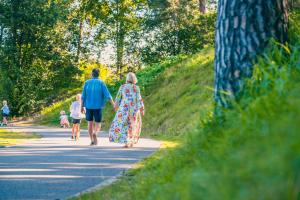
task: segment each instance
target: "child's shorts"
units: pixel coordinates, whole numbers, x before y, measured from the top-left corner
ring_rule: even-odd
[[[8,117],[10,115],[6,113],[2,113],[3,118],[4,117]]]
[[[80,124],[81,123],[81,119],[74,119],[73,117],[72,123],[75,124]]]

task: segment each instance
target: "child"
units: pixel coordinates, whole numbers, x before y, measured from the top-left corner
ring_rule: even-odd
[[[60,114],[60,124],[62,128],[69,128],[70,126],[68,119],[68,117],[65,112],[66,111],[61,111]]]
[[[3,107],[1,108],[3,119],[3,126],[7,126],[8,121],[7,119],[9,115],[10,111],[8,105],[7,106],[7,102],[5,99],[3,102]]]
[[[71,115],[70,115],[72,118],[73,127],[72,128],[72,134],[71,139],[73,139],[78,140],[80,136],[80,132],[81,114],[81,96],[82,95],[78,94],[76,96],[76,101],[73,102],[70,108]]]

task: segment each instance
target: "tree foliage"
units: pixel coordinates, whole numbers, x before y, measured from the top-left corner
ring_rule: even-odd
[[[213,44],[215,19],[215,13],[211,12],[216,4],[214,0],[201,1],[205,4],[206,14],[201,14],[198,0],[100,0],[0,0],[0,99],[8,99],[13,115],[21,115],[33,113],[50,103],[61,94],[79,88],[83,80],[80,74],[88,75],[91,66],[99,67],[113,75],[111,79],[122,78],[124,73],[140,69],[147,64],[160,61],[179,54],[189,54],[197,52],[206,45]],[[102,59],[110,56],[107,61]]]
[[[2,98],[7,98],[12,106],[12,113],[23,114],[37,110],[43,104],[52,96],[57,94],[64,89],[70,87],[71,81],[76,86],[75,75],[79,71],[74,64],[74,57],[69,50],[71,43],[71,34],[66,34],[68,27],[65,23],[68,12],[68,2],[61,3],[54,1],[45,1],[41,0],[37,1],[1,0],[1,7],[2,12],[1,17],[1,44],[0,53],[1,79],[3,90],[1,93]]]

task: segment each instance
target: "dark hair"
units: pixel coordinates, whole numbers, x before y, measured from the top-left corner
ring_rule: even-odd
[[[99,77],[100,72],[99,69],[95,68],[92,70],[92,76],[95,77]]]

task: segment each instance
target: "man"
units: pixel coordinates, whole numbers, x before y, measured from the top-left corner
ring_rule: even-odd
[[[92,78],[88,80],[85,82],[82,94],[82,106],[81,110],[86,113],[86,119],[88,122],[88,130],[91,141],[91,145],[97,145],[97,133],[100,132],[101,127],[102,115],[102,110],[104,107],[107,100],[109,100],[113,107],[114,107],[114,102],[104,82],[98,78],[99,76],[99,69],[93,69],[92,72]],[[95,125],[94,123],[95,120]]]

